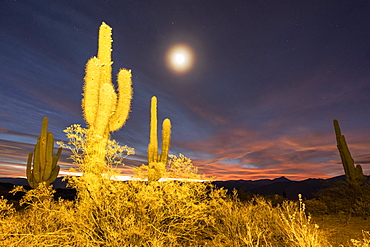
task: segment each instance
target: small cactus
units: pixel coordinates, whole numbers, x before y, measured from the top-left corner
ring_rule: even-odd
[[[154,181],[158,181],[162,177],[165,172],[170,144],[171,128],[171,123],[168,118],[163,121],[162,128],[162,150],[161,155],[158,155],[158,150],[157,127],[157,99],[154,95],[151,100],[151,109],[150,132],[150,142],[148,146],[148,182]]]
[[[357,164],[355,168],[354,163],[354,161],[349,150],[348,146],[346,142],[345,136],[341,134],[341,132],[338,120],[333,120],[336,137],[337,143],[337,147],[339,151],[346,177],[346,181],[349,182],[357,183],[361,183],[363,182],[365,178],[362,169],[361,165]]]
[[[42,123],[41,133],[38,139],[35,147],[34,152],[29,153],[28,158],[26,173],[27,177],[27,181],[32,188],[37,188],[39,183],[46,182],[47,185],[55,181],[59,173],[60,167],[57,163],[62,151],[61,147],[58,149],[57,154],[53,157],[54,140],[52,132],[47,131],[48,125],[48,118],[44,117]],[[33,160],[33,168],[31,168]]]

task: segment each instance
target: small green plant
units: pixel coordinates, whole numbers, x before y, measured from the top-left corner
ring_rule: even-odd
[[[42,123],[41,133],[38,139],[33,153],[29,153],[26,172],[27,176],[27,180],[29,184],[32,188],[37,188],[38,184],[45,182],[49,184],[55,181],[58,175],[60,168],[57,163],[62,151],[61,146],[58,150],[57,153],[53,158],[54,140],[52,132],[47,131],[48,125],[48,118],[44,117]]]

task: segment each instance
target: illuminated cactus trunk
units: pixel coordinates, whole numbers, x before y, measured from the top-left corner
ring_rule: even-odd
[[[37,188],[38,184],[44,182],[48,185],[56,180],[59,172],[60,168],[57,163],[62,151],[61,147],[58,149],[57,154],[53,157],[54,141],[52,132],[47,131],[48,125],[48,118],[44,117],[42,123],[41,133],[39,137],[35,146],[34,153],[29,153],[26,171],[27,179],[29,185],[33,188]],[[33,160],[33,168],[31,168]]]
[[[84,162],[82,169],[84,175],[93,175],[101,176],[106,166],[105,155],[106,157],[106,146],[109,138],[110,132],[120,129],[125,123],[129,115],[132,93],[131,70],[121,69],[117,75],[118,89],[118,96],[112,82],[112,63],[111,59],[112,45],[112,30],[108,25],[103,22],[99,30],[98,57],[93,57],[87,62],[83,97],[82,104],[84,118],[88,126],[87,142],[87,146],[84,152]]]
[[[157,124],[157,99],[154,95],[151,100],[151,108],[150,131],[150,142],[148,146],[148,182],[157,181],[162,177],[165,172],[168,156],[170,144],[171,128],[171,123],[169,119],[164,119],[162,126],[162,148],[161,155],[158,155],[158,147]]]
[[[354,165],[354,161],[349,150],[348,146],[346,142],[345,136],[341,134],[340,126],[339,125],[338,120],[334,119],[334,126],[336,137],[337,143],[337,147],[339,151],[346,177],[346,181],[348,182],[355,183],[361,183],[363,182],[365,177],[364,176],[361,165],[356,165],[356,168]]]

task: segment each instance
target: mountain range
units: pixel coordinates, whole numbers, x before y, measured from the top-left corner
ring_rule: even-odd
[[[238,194],[240,195],[248,193],[263,195],[279,195],[291,200],[297,200],[299,194],[301,194],[304,199],[311,199],[315,197],[315,193],[319,190],[328,187],[336,181],[345,181],[345,175],[339,176],[327,179],[308,179],[300,181],[296,181],[290,180],[284,177],[281,177],[273,179],[248,180],[215,181],[211,182],[219,188],[225,188],[231,193],[234,188],[238,190]],[[29,188],[26,178],[0,178],[0,191],[9,190],[15,185],[21,185],[26,187],[24,188]],[[59,192],[62,193],[64,192],[70,194],[72,189],[67,187],[67,181],[62,181],[64,177],[58,177],[52,186]]]

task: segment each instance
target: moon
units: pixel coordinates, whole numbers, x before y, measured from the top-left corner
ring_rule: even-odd
[[[169,69],[178,74],[183,74],[190,71],[190,70],[193,66],[194,62],[194,52],[192,48],[189,45],[185,44],[175,44],[168,49],[166,55],[166,62]]]

